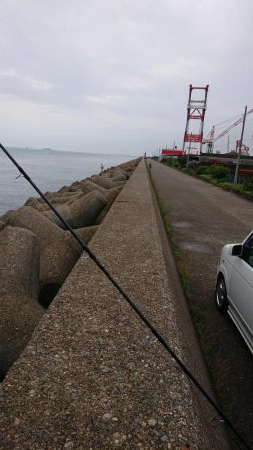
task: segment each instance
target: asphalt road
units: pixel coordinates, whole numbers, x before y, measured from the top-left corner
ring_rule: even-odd
[[[159,163],[152,161],[151,176],[155,189],[166,212],[166,219],[173,231],[173,238],[181,252],[180,263],[189,277],[189,296],[195,310],[195,317],[201,316],[203,325],[201,342],[207,356],[207,361],[213,375],[215,388],[225,407],[227,413],[232,415],[233,424],[253,448],[253,357],[239,333],[228,316],[221,316],[214,304],[214,292],[216,280],[216,274],[217,260],[223,245],[227,243],[241,242],[253,228],[253,203],[198,179],[185,174]]]

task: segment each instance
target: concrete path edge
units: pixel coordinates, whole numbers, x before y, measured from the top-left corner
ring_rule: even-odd
[[[79,260],[36,329],[30,342],[3,382],[0,391],[1,410],[0,421],[0,448],[9,449],[89,449],[102,448],[149,449],[153,448],[176,449],[228,449],[223,432],[219,425],[213,428],[214,411],[204,405],[190,382],[139,319],[121,296],[92,261],[84,254]],[[113,205],[90,244],[92,251],[102,260],[106,267],[183,360],[200,360],[199,352],[195,352],[195,344],[190,348],[185,332],[182,328],[182,317],[180,310],[173,272],[169,273],[158,223],[158,213],[145,163],[143,159]]]

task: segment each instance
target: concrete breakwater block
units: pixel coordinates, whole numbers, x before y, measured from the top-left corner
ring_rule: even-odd
[[[70,207],[68,204],[64,203],[60,205],[54,205],[63,218],[69,223],[70,219],[70,213],[71,215]],[[65,229],[64,225],[62,222],[54,212],[50,209],[50,210],[45,212],[44,215],[47,219],[51,220],[53,223],[61,228]]]
[[[112,181],[113,187],[123,187],[125,184],[127,180],[123,181],[113,181],[115,179],[112,179]]]
[[[107,203],[105,207],[102,211],[97,218],[95,223],[98,225],[102,222],[118,195],[122,188],[121,186],[119,187],[112,188],[108,190],[107,189],[107,194],[106,199],[107,197]]]
[[[87,193],[89,194],[83,196],[72,202],[70,200],[67,204],[65,203],[62,205],[57,206],[57,210],[69,224],[73,228],[81,228],[92,225],[94,224],[96,219],[103,209],[107,203],[105,198],[98,190]],[[45,216],[56,224],[61,228],[65,229],[65,226],[53,211],[45,212]]]
[[[69,193],[69,187],[65,185],[56,192],[60,195],[64,194],[63,195],[66,193]]]
[[[110,189],[114,187],[113,183],[112,183],[111,179],[107,178],[103,176],[97,175],[96,175],[91,178],[91,180],[92,182],[106,189]]]
[[[31,232],[25,229],[6,226],[4,230],[0,233],[0,257],[1,261],[0,270],[0,379],[2,379],[25,347],[30,339],[34,329],[45,311],[39,304],[37,300],[39,289],[39,245],[36,236]]]
[[[24,205],[24,206],[28,206],[32,207],[40,212],[42,212],[49,209],[49,206],[44,201],[42,198],[30,197],[26,202]]]
[[[0,220],[6,224],[6,225],[9,224],[9,221],[13,214],[14,212],[15,214],[15,210],[9,210],[0,217]]]
[[[129,178],[131,174],[126,172],[123,171],[118,168],[112,170],[111,169],[106,173],[102,175],[104,179],[105,178],[106,178],[113,182],[124,181],[125,181]],[[133,169],[132,168],[131,172],[132,174]]]
[[[107,205],[106,210],[103,214],[100,210],[97,216],[101,214],[104,217],[108,211],[112,203],[112,198],[113,200],[117,197],[108,192],[116,188],[122,188],[127,180],[127,177],[120,171],[113,171],[111,175],[116,175],[109,179],[104,176],[96,176],[74,183],[69,188],[65,186],[56,193],[50,192],[46,192],[46,196],[57,209],[64,218],[71,226],[75,227],[76,223],[73,223],[72,205],[75,212],[77,204],[73,205],[76,201],[82,199],[90,193],[96,191],[101,193]],[[51,211],[49,207],[42,199],[38,199],[34,197],[30,197],[24,206],[30,206],[42,213],[48,218],[65,230],[65,227],[55,214]],[[90,219],[88,224],[86,221],[81,224],[81,227],[91,225]],[[93,220],[97,223],[101,223],[101,221],[97,221],[95,216]],[[95,200],[98,206],[98,199]],[[94,209],[92,206],[92,210],[94,213]],[[74,216],[74,221],[77,219]],[[85,214],[87,216],[87,210]],[[80,227],[80,222],[78,228]]]
[[[2,231],[6,225],[4,221],[0,221],[0,231]]]
[[[42,198],[30,197],[22,208],[16,211],[10,210],[0,218],[0,256],[1,260],[0,271],[0,380],[3,379],[9,369],[29,342],[34,329],[45,312],[44,308],[48,306],[71,271],[83,250],[69,232],[58,227],[62,224]],[[131,169],[128,173],[113,167],[111,172],[74,182],[71,186],[64,186],[56,192],[46,191],[45,195],[53,204],[76,231],[83,241],[88,244],[98,227],[101,222],[135,167],[131,165]]]
[[[114,182],[122,181],[126,181],[127,179],[127,178],[124,174],[123,172],[117,171],[113,177],[112,180]]]
[[[85,243],[86,244],[88,244],[98,229],[99,227],[98,225],[94,225],[94,226],[85,227],[83,228],[79,228],[74,230],[77,234]],[[71,231],[65,231],[65,232],[69,237],[77,246],[79,245],[75,238],[74,238],[70,232]]]
[[[15,213],[10,222],[12,226],[24,228],[33,232],[37,238],[39,244],[40,256],[39,282],[40,284],[40,295],[42,300],[46,302],[47,292],[49,297],[59,289],[71,270],[80,255],[80,251],[76,248],[63,231],[55,224],[42,214],[30,207],[22,207]]]
[[[91,225],[93,225],[96,219],[106,205],[106,200],[104,196],[100,192],[96,191],[93,191],[76,201],[70,205],[71,214],[70,221],[70,225],[74,228],[79,228]]]
[[[119,180],[118,181],[117,176],[115,180],[114,177],[108,177],[97,175],[96,175],[91,178],[91,181],[106,189],[110,189],[115,187],[122,186],[126,183],[127,179],[126,178],[123,180]]]
[[[91,177],[86,178],[80,181],[75,181],[69,186],[64,186],[56,192],[47,191],[45,195],[52,203],[54,206],[59,207],[64,204],[68,204],[72,203],[83,196],[95,190],[99,191],[106,199],[106,191],[115,187],[123,186],[130,177],[136,166],[136,161],[134,160],[122,165],[108,169],[99,175],[94,175]],[[30,197],[24,205],[25,206],[31,206],[41,212],[51,211],[49,207],[43,199],[34,197]],[[64,208],[61,212],[66,214],[66,220],[69,215],[70,211]],[[52,219],[51,214],[47,214],[46,216]],[[61,226],[57,219],[54,221]]]
[[[78,190],[74,192],[65,192],[61,194],[49,192],[48,191],[45,195],[50,202],[55,206],[66,203],[72,201],[72,202],[83,196],[83,193],[81,189]],[[50,208],[48,204],[42,199],[34,198],[36,197],[30,197],[24,205],[25,206],[30,206],[42,213],[46,212],[46,211],[50,210]]]
[[[56,195],[51,198],[51,201],[53,205],[56,205],[66,203],[70,203],[75,201],[83,196],[83,193],[81,189],[76,190],[78,191],[66,193],[61,195]]]
[[[98,184],[97,184],[90,180],[85,180],[81,182],[80,183],[79,185],[85,195],[95,190],[99,191],[102,194],[106,197],[107,189],[106,189]]]

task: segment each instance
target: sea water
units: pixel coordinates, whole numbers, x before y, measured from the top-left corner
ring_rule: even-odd
[[[71,184],[75,181],[81,180],[91,175],[100,173],[102,163],[105,169],[115,166],[136,158],[138,156],[128,155],[116,155],[73,152],[60,151],[48,149],[36,150],[38,149],[30,149],[12,148],[8,150],[18,163],[26,172],[43,193],[47,191],[58,191],[62,186]],[[21,177],[18,170],[0,148],[0,215],[11,209],[16,209],[23,205],[30,196],[37,197],[37,193],[22,175]]]

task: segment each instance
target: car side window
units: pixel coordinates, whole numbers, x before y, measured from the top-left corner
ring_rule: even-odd
[[[249,255],[247,261],[252,268],[253,266],[253,247],[251,247],[251,249],[249,251]]]
[[[245,256],[243,258],[252,268],[253,266],[253,237],[251,236],[244,245],[245,251]]]

